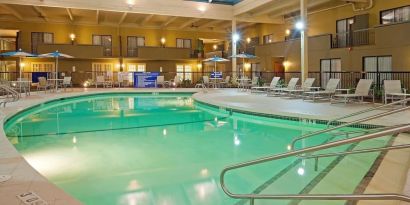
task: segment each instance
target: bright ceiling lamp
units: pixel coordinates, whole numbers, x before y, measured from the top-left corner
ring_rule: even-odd
[[[304,30],[305,28],[305,23],[302,21],[298,21],[297,23],[296,21],[295,28],[299,30]]]
[[[232,36],[232,40],[235,42],[236,42],[240,40],[240,37],[238,33],[234,33]]]

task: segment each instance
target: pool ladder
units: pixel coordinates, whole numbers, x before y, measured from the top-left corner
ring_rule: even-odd
[[[289,200],[347,200],[351,201],[368,200],[394,200],[410,202],[410,196],[399,194],[390,193],[376,194],[294,194],[240,194],[232,193],[227,187],[225,183],[225,175],[230,171],[241,168],[273,161],[294,156],[304,159],[315,159],[315,170],[317,170],[319,158],[338,156],[343,156],[355,154],[404,149],[410,148],[410,144],[406,144],[364,149],[350,151],[319,154],[311,154],[314,152],[348,144],[356,143],[367,140],[374,139],[391,135],[395,137],[402,133],[410,131],[410,124],[406,124],[394,126],[373,129],[362,131],[343,132],[339,133],[347,136],[347,138],[315,146],[307,147],[299,150],[295,149],[295,143],[301,140],[316,136],[320,134],[328,133],[336,130],[342,128],[401,112],[410,109],[410,106],[405,106],[410,99],[402,100],[368,109],[350,114],[331,120],[327,124],[328,128],[326,129],[306,134],[294,139],[289,146],[289,152],[278,154],[257,159],[228,166],[221,171],[220,178],[220,183],[223,190],[229,197],[239,199],[248,199],[251,205],[253,205],[256,199]],[[361,115],[376,110],[399,104],[403,104],[403,107],[372,115],[342,124],[339,120]],[[356,134],[358,133],[363,135],[359,136],[348,138],[350,134]],[[329,126],[337,123],[339,125],[332,127]]]
[[[20,97],[20,93],[19,93],[9,86],[4,84],[0,84],[0,90],[3,95],[2,95],[3,97],[0,102],[0,108],[2,104],[4,108],[5,107],[7,103],[12,102],[18,101]]]

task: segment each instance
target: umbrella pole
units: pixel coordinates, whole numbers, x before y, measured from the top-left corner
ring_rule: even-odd
[[[19,57],[19,77],[18,81],[19,81],[23,80],[21,79],[22,73],[22,65],[21,67],[22,62],[21,64],[22,59],[23,58]],[[19,84],[19,91],[20,93],[22,89],[21,86],[21,82],[17,83]]]
[[[58,55],[56,58],[56,67],[55,80],[56,78],[55,83],[55,90],[57,93],[58,87],[58,79],[57,81],[58,77]]]

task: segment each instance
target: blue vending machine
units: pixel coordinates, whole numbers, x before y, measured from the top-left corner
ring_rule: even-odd
[[[159,72],[134,72],[134,87],[137,88],[154,88],[156,87],[157,77],[159,76]]]

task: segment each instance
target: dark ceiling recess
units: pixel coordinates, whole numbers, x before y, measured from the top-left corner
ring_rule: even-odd
[[[213,1],[207,0],[186,0],[189,1],[204,2],[208,3],[221,4],[230,5],[234,5],[240,2],[241,1],[243,0],[211,0]]]

